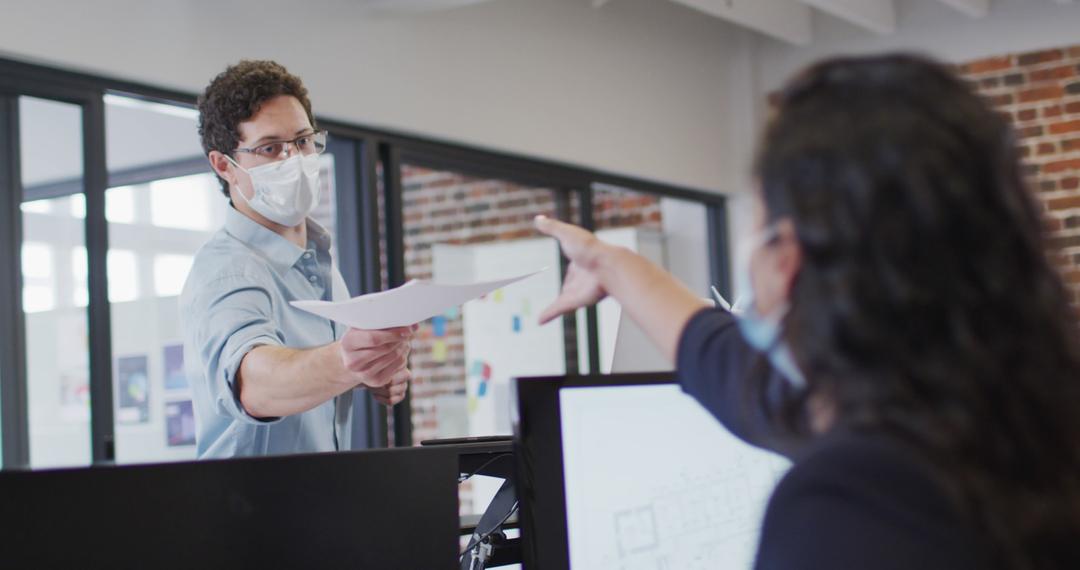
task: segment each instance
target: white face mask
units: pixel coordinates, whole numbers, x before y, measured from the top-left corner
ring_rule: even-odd
[[[320,164],[318,154],[304,155],[297,154],[285,160],[248,169],[241,166],[230,157],[226,156],[235,166],[246,172],[250,176],[255,196],[249,199],[241,191],[237,191],[253,210],[269,220],[284,226],[293,227],[303,222],[319,203],[320,189],[319,176]]]

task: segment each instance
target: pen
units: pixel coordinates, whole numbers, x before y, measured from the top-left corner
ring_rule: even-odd
[[[730,312],[732,309],[731,305],[726,301],[716,288],[715,286],[711,286],[710,289],[717,306],[725,310]]]

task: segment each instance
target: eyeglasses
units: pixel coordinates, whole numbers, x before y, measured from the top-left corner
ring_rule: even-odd
[[[276,160],[285,158],[289,151],[290,147],[295,147],[299,153],[305,155],[320,154],[325,150],[327,141],[327,131],[319,131],[301,135],[295,139],[284,141],[271,141],[252,148],[237,148],[235,152],[249,153],[268,160]]]

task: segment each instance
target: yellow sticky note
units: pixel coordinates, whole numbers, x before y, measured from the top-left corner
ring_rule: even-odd
[[[493,294],[493,298],[496,303],[501,303],[503,300],[503,290],[501,289],[497,289]]]
[[[440,362],[445,362],[447,358],[447,349],[445,341],[441,340],[436,340],[433,345],[432,352],[432,356],[435,361]]]

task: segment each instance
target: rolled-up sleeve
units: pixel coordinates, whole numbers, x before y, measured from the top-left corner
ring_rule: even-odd
[[[760,353],[746,343],[740,333],[734,316],[729,312],[717,309],[705,309],[695,314],[688,322],[680,338],[677,353],[677,375],[682,389],[697,400],[732,433],[750,444],[790,455],[796,442],[776,428],[767,409],[779,401],[785,388],[783,379],[769,366]],[[765,375],[766,388],[764,399],[749,379],[758,366]]]
[[[284,335],[273,317],[272,296],[257,280],[241,276],[229,276],[216,279],[204,285],[191,308],[189,333],[193,333],[192,343],[199,352],[200,360],[204,367],[202,381],[207,383],[207,392],[218,413],[249,423],[265,424],[280,420],[280,418],[256,418],[247,413],[240,401],[239,388],[235,380],[243,358],[253,348],[264,345],[281,346],[285,344]]]

